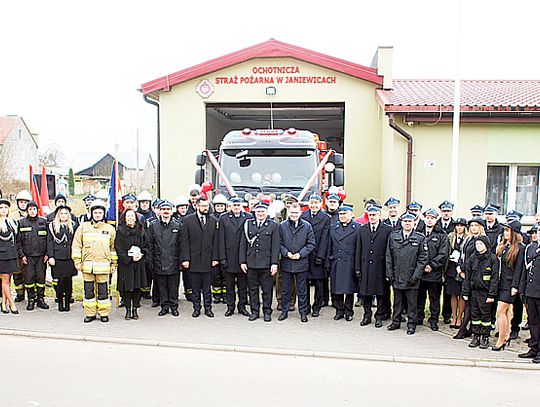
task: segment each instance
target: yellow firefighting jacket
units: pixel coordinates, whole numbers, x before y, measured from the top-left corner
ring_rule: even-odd
[[[114,227],[104,222],[84,222],[76,231],[73,239],[72,248],[72,258],[77,269],[81,269],[83,273],[102,274],[110,274],[112,267],[116,268],[118,258],[114,247],[115,235],[115,231]]]

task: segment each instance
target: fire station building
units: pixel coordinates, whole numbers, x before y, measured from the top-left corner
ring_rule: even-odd
[[[346,200],[360,207],[366,199],[376,198],[384,202],[390,195],[405,201],[415,200],[427,207],[435,207],[445,199],[450,199],[452,163],[452,127],[454,82],[447,80],[399,80],[392,77],[392,47],[379,47],[370,66],[361,65],[281,42],[272,40],[190,67],[143,84],[141,90],[146,101],[156,106],[158,111],[158,175],[161,196],[171,199],[186,192],[187,187],[194,182],[195,157],[206,148],[217,149],[227,131],[243,129],[294,128],[313,131],[333,149],[344,154]],[[510,80],[461,80],[460,132],[458,153],[457,216],[468,216],[470,207],[490,201],[501,205],[501,212],[515,209],[529,216],[539,211],[540,131],[540,81]]]

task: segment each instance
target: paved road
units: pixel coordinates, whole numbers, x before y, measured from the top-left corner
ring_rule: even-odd
[[[321,406],[396,405],[417,407],[421,405],[454,406],[466,400],[465,405],[533,406],[532,397],[538,398],[540,377],[540,372],[498,369],[420,365],[282,356],[109,344],[5,336],[1,338],[3,349],[10,349],[2,354],[3,384],[0,388],[0,403],[1,407],[52,406],[82,407],[89,406],[221,406]]]
[[[21,305],[21,315],[8,315],[0,314],[0,329],[46,332],[60,334],[92,335],[109,337],[217,345],[226,345],[280,349],[354,353],[377,355],[441,358],[495,359],[513,360],[521,363],[514,351],[497,352],[467,348],[468,341],[454,340],[447,334],[440,332],[434,333],[427,327],[419,327],[416,335],[407,337],[404,326],[400,331],[388,332],[386,328],[376,329],[373,325],[366,327],[359,327],[360,316],[358,312],[353,322],[333,321],[333,308],[324,308],[320,318],[311,318],[307,324],[302,324],[297,313],[290,313],[289,319],[278,323],[276,311],[272,323],[264,323],[261,319],[249,323],[245,317],[235,314],[229,318],[224,318],[225,305],[221,304],[214,307],[216,318],[210,319],[203,315],[196,320],[191,317],[191,304],[181,300],[179,319],[169,315],[157,318],[157,309],[150,308],[146,300],[140,312],[141,318],[137,321],[124,321],[122,309],[114,309],[110,322],[106,324],[97,321],[84,325],[81,303],[76,303],[70,313],[59,313],[53,305],[50,310],[36,310],[28,313]]]

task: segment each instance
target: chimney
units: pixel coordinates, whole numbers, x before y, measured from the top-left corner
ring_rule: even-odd
[[[383,77],[383,89],[393,89],[393,78],[392,74],[393,58],[393,46],[379,46],[375,55],[372,63],[372,67],[377,68],[377,74]]]

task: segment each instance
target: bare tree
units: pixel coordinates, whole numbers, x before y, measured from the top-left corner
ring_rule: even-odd
[[[43,152],[39,154],[39,165],[41,166],[54,167],[58,167],[62,165],[65,159],[65,155],[61,146],[57,144],[49,144],[44,147]]]
[[[16,194],[21,189],[28,189],[28,182],[18,180],[14,179],[15,171],[12,165],[11,156],[13,152],[12,144],[6,143],[0,146],[0,192],[3,197],[7,197],[11,194]]]

